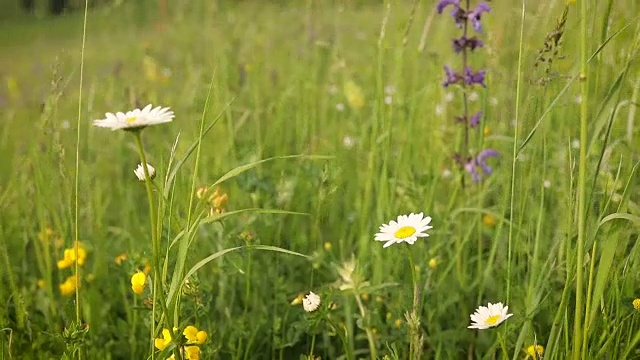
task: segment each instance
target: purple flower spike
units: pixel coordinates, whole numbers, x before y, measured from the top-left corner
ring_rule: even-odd
[[[481,167],[483,171],[486,175],[490,175],[492,172],[492,168],[487,165],[486,162],[487,159],[493,157],[498,157],[499,155],[498,151],[497,151],[493,149],[488,149],[481,151],[476,158],[476,160],[477,164]]]
[[[481,24],[480,22],[481,18],[481,14],[484,12],[490,12],[491,10],[490,6],[488,3],[484,2],[479,2],[481,3],[478,3],[475,9],[468,14],[468,18],[471,22],[473,27],[476,32],[481,32],[482,30]]]
[[[469,125],[470,127],[475,128],[480,122],[482,116],[482,112],[478,112],[472,116],[470,120]]]
[[[480,174],[478,173],[476,169],[475,160],[469,159],[470,160],[466,162],[464,166],[465,170],[470,173],[474,182],[479,182],[481,178]]]
[[[461,75],[456,72],[448,66],[446,64],[444,67],[446,75],[446,79],[443,85],[445,88],[452,84],[454,84],[458,83],[461,79]]]
[[[471,85],[476,84],[480,84],[481,86],[486,87],[486,84],[484,83],[485,79],[486,70],[483,69],[476,72],[473,71],[470,67],[466,67],[465,70],[465,74],[464,76],[466,84]]]
[[[455,12],[460,6],[460,1],[458,0],[440,0],[440,1],[437,6],[437,10],[439,14],[442,14],[443,10],[449,5],[453,5],[454,9]]]

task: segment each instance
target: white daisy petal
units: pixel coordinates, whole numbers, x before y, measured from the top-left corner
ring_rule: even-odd
[[[412,213],[408,215],[399,215],[396,220],[391,220],[388,224],[384,224],[379,227],[379,232],[374,235],[374,241],[385,241],[383,248],[389,247],[394,244],[405,242],[411,245],[415,243],[419,237],[427,237],[430,235],[425,232],[433,227],[425,225],[431,221],[430,217],[425,218],[423,212],[416,214]]]
[[[467,328],[474,329],[486,329],[497,326],[513,315],[514,314],[508,314],[508,306],[504,306],[501,302],[494,304],[488,302],[488,306],[479,306],[474,313],[470,315],[470,317],[472,324]]]
[[[121,112],[112,113],[110,112],[105,113],[105,119],[99,119],[93,121],[94,126],[109,128],[112,130],[117,130],[121,129],[130,130],[143,128],[147,126],[160,124],[173,121],[174,114],[169,107],[163,108],[159,106],[152,110],[153,105],[149,104],[142,109],[143,110],[137,109],[132,110],[125,113]]]

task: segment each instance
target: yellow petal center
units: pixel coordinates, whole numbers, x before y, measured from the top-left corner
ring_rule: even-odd
[[[408,226],[404,226],[397,230],[394,235],[396,238],[403,239],[407,238],[411,236],[416,233],[416,229],[414,227]]]
[[[499,315],[494,315],[487,318],[486,323],[490,325],[496,325],[501,316]]]
[[[125,122],[130,124],[131,123],[135,123],[133,122],[137,121],[137,117],[130,117],[126,119]]]

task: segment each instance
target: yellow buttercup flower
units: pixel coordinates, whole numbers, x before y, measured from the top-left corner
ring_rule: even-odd
[[[640,298],[637,298],[633,300],[632,304],[635,310],[640,311]]]
[[[61,284],[59,285],[60,293],[64,296],[70,296],[74,294],[76,289],[78,285],[77,283],[77,279],[76,275],[71,275]]]
[[[332,243],[330,242],[325,242],[323,246],[325,251],[330,251],[332,248]]]
[[[147,276],[144,272],[138,272],[132,276],[131,279],[132,289],[135,293],[139,295],[143,293],[145,289],[146,284]]]
[[[57,267],[60,269],[64,269],[75,265],[77,259],[78,265],[83,265],[86,259],[87,254],[86,249],[83,248],[81,244],[77,244],[77,250],[75,246],[70,248],[65,249],[63,253],[63,259],[57,262]]]

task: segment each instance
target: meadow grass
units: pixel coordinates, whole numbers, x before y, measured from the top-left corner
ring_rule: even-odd
[[[634,1],[491,1],[492,12],[483,15],[483,46],[469,60],[475,68],[487,68],[487,87],[467,91],[468,104],[485,115],[467,145],[455,119],[463,105],[462,91],[457,86],[443,87],[443,64],[460,62],[449,41],[460,34],[447,13],[437,16],[435,1],[373,3],[306,1],[283,5],[259,2],[175,1],[163,18],[152,1],[116,3],[54,18],[17,17],[0,21],[0,151],[4,155],[0,165],[0,353],[3,359],[161,359],[185,356],[183,330],[190,325],[209,334],[198,355],[203,359],[368,359],[534,359],[526,350],[536,343],[544,347],[544,359],[640,359],[639,240],[640,219],[638,169],[640,144],[636,114],[639,101],[640,4]],[[175,121],[134,133],[95,128],[91,122],[107,113],[143,107],[148,103],[172,107]],[[432,217],[430,237],[385,248],[373,238],[380,225],[412,211]],[[474,152],[486,148],[498,149],[501,157],[490,160],[494,172],[475,184],[452,157],[463,146]],[[506,304],[513,315],[497,328],[468,330],[470,313],[489,302]],[[139,182],[132,170],[147,160],[157,171],[154,181]],[[299,303],[311,291],[321,296],[320,309],[307,313]],[[136,272],[145,274],[140,294],[134,293],[131,279]],[[154,345],[156,338],[167,345],[162,353]],[[80,287],[68,278],[76,274]]]

